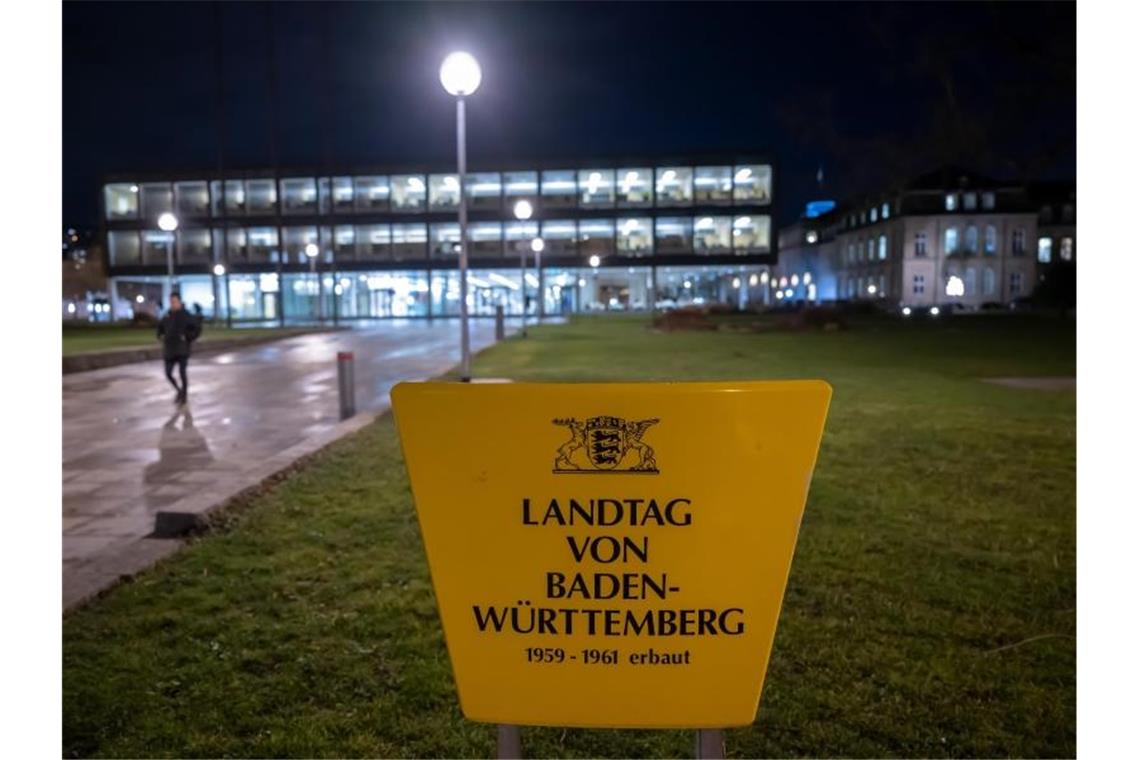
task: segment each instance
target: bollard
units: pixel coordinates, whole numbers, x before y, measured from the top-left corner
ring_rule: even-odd
[[[354,353],[350,352],[337,352],[337,359],[338,381],[340,408],[340,419],[344,420],[355,415]]]
[[[505,338],[504,310],[502,305],[497,305],[495,313],[495,341],[501,341]]]

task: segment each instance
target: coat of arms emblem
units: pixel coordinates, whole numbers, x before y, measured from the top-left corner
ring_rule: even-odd
[[[611,416],[595,416],[582,421],[575,418],[559,418],[552,420],[553,424],[567,427],[570,431],[570,439],[560,446],[555,455],[553,472],[557,474],[566,473],[622,473],[655,474],[659,472],[652,447],[641,440],[647,429],[660,421],[659,418],[631,421]]]

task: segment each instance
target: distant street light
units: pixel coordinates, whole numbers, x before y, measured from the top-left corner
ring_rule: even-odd
[[[456,98],[457,120],[457,156],[459,189],[460,265],[461,373],[461,380],[468,383],[471,379],[469,326],[468,322],[467,281],[468,258],[467,253],[467,216],[465,182],[466,167],[465,104],[464,98],[477,90],[481,81],[481,69],[475,58],[468,53],[459,51],[449,54],[442,63],[440,69],[440,81],[446,91]]]
[[[224,276],[226,271],[225,266],[219,263],[213,267],[213,274],[219,277]]]
[[[544,281],[541,262],[541,256],[545,247],[545,243],[542,237],[534,237],[531,242],[531,248],[535,255],[536,271],[538,283],[537,304],[537,316],[540,321],[545,317],[545,294]]]
[[[317,273],[317,266],[320,250],[318,245],[310,242],[305,246],[304,253],[309,258],[311,274],[312,274],[317,283],[317,312],[318,320],[322,322],[324,318],[323,311],[323,290],[321,280]]]
[[[179,223],[177,218],[173,213],[165,212],[158,217],[158,225],[160,229],[169,234],[166,244],[168,284],[172,294],[175,286],[173,247],[175,233]]]
[[[219,311],[222,307],[221,295],[219,285],[219,279],[225,275],[226,269],[222,263],[218,263],[213,266],[212,271],[213,275],[212,279],[213,303],[213,321],[218,321]],[[228,300],[228,291],[226,295]]]

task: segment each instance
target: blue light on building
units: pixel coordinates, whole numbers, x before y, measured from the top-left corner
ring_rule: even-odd
[[[813,201],[807,203],[805,208],[804,217],[810,219],[819,217],[833,210],[836,206],[835,200],[819,200]]]

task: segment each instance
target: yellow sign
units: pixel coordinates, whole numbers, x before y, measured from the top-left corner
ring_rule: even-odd
[[[591,727],[719,727],[750,724],[754,719],[831,393],[823,381],[603,384],[504,384],[404,383],[393,389],[392,398],[462,709],[468,719],[502,723]]]

